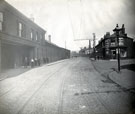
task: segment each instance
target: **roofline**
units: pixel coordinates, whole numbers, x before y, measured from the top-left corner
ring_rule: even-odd
[[[23,19],[31,23],[41,29],[46,33],[48,31],[45,30],[37,24],[31,20],[21,12],[14,7],[6,1],[4,0],[2,1],[5,2],[7,6],[8,7],[15,11],[16,12],[12,12],[13,14],[17,13],[20,18],[25,18]]]
[[[66,49],[55,44],[46,40],[45,39],[45,43],[47,43],[58,48],[59,48],[63,49],[68,50],[68,49]],[[69,50],[69,51],[70,51],[71,50]]]
[[[94,47],[98,47],[97,46],[102,42],[107,39],[114,38],[117,36],[113,37],[110,36],[109,38],[104,38],[100,41],[101,42],[99,43]],[[123,36],[123,38],[128,38],[126,39],[135,40],[132,38],[127,36]]]

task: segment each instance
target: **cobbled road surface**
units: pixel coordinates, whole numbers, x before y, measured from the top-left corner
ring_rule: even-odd
[[[44,66],[32,69],[31,70],[20,75],[15,77],[8,78],[4,80],[0,81],[0,114],[131,114],[131,93],[125,90],[109,79],[105,77],[100,75],[94,68],[91,61],[87,58],[79,57],[78,58],[74,58],[53,64],[44,65]]]

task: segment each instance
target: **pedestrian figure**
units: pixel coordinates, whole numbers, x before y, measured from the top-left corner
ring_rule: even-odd
[[[35,59],[35,66],[39,65],[38,64],[38,61],[36,57]]]
[[[99,61],[99,57],[98,55],[98,59]]]
[[[33,69],[34,65],[34,59],[32,57],[31,62],[31,66]]]

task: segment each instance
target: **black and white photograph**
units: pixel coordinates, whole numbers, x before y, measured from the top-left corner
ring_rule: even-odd
[[[135,0],[0,0],[0,114],[135,114]]]

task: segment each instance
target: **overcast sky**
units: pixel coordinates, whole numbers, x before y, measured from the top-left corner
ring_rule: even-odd
[[[96,33],[96,39],[98,40],[107,32],[111,32],[112,34],[112,29],[114,29],[117,23],[118,23],[120,27],[125,23],[126,31],[130,37],[135,37],[135,15],[134,0],[5,0],[9,3],[16,8],[21,12],[28,17],[34,16],[35,20],[35,24],[36,23],[48,32],[46,33],[52,35],[52,42],[62,47],[65,47],[65,40],[66,42],[66,47],[71,50],[78,50],[80,47],[89,45],[87,40],[77,41],[73,41],[76,39],[87,39],[91,38],[92,40],[92,33]]]

